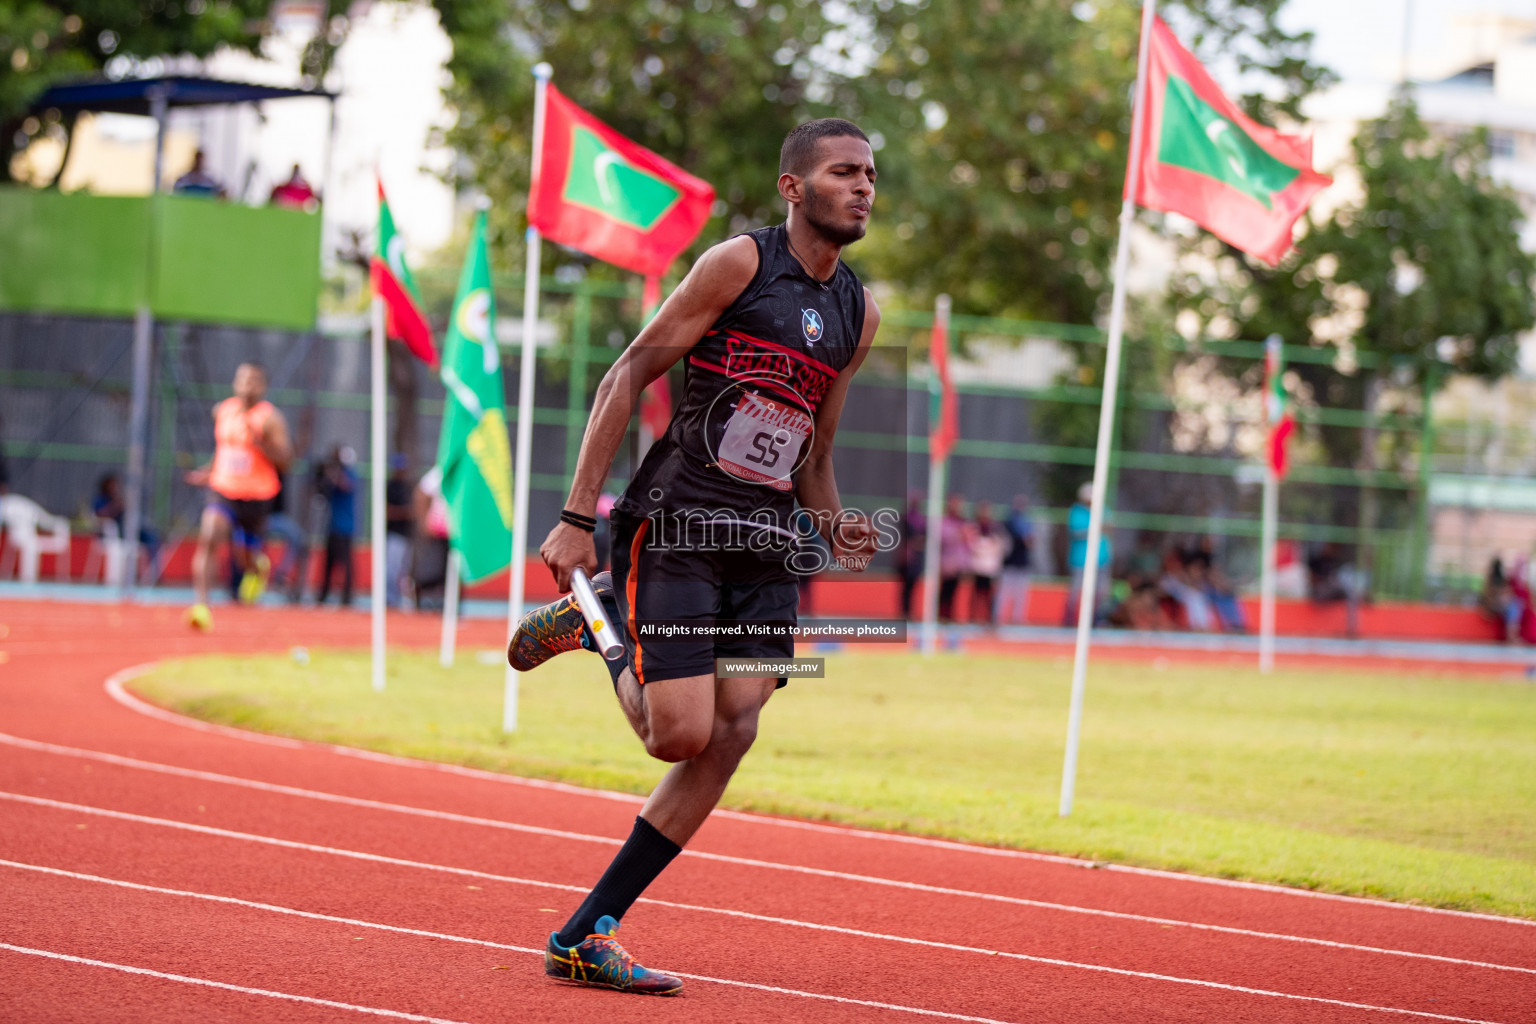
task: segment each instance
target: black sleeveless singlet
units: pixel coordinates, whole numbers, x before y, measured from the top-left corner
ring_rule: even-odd
[[[786,520],[794,507],[793,478],[812,445],[815,415],[833,381],[855,356],[864,325],[866,295],[858,277],[840,260],[831,281],[821,283],[810,276],[790,251],[783,224],[748,232],[758,248],[759,266],[751,282],[684,358],[685,384],[666,433],[651,446],[616,508],[629,515],[646,516],[658,511],[725,510],[742,517],[766,508]]]

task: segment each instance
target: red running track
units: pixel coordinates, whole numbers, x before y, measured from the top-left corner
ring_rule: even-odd
[[[7,603],[0,606],[0,1021],[457,1021],[839,1021],[1220,1022],[1417,1021],[1536,1022],[1536,924],[1228,882],[736,813],[719,813],[625,920],[624,941],[641,959],[690,978],[683,999],[655,1000],[560,985],[541,976],[541,943],[606,864],[639,806],[636,798],[204,727],[141,703],[122,684],[131,667],[176,654],[365,642],[365,616],[224,608],[211,638],[184,633],[172,609]],[[391,618],[393,640],[427,646],[436,640],[433,619]],[[497,645],[499,623],[468,623],[466,644]]]

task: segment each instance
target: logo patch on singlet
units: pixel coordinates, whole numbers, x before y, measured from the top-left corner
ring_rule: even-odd
[[[821,315],[815,309],[802,309],[802,329],[804,336],[808,343],[813,345],[822,338],[823,330],[823,323]]]

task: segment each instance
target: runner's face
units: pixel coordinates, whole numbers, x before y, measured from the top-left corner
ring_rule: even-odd
[[[804,178],[801,212],[809,223],[834,245],[845,246],[862,238],[865,234],[874,197],[876,172],[871,148],[867,142],[854,136],[836,136],[820,140],[816,168]]]
[[[263,397],[266,385],[265,377],[261,370],[248,364],[243,364],[237,368],[233,384],[233,391],[235,395],[252,404],[258,401]]]

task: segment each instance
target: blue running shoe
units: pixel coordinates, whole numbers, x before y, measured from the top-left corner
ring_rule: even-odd
[[[558,940],[558,933],[551,933],[545,951],[545,973],[549,977],[595,987],[605,987],[638,994],[668,996],[682,994],[682,979],[642,967],[615,939],[619,924],[613,917],[605,915],[596,922],[596,931],[575,947],[564,947]]]
[[[508,646],[507,656],[509,664],[519,672],[527,672],[558,654],[577,649],[596,650],[595,642],[573,594],[568,594],[555,601],[528,612],[520,621]],[[613,588],[611,572],[605,571],[592,577],[591,582],[594,590],[613,616],[617,609]]]

